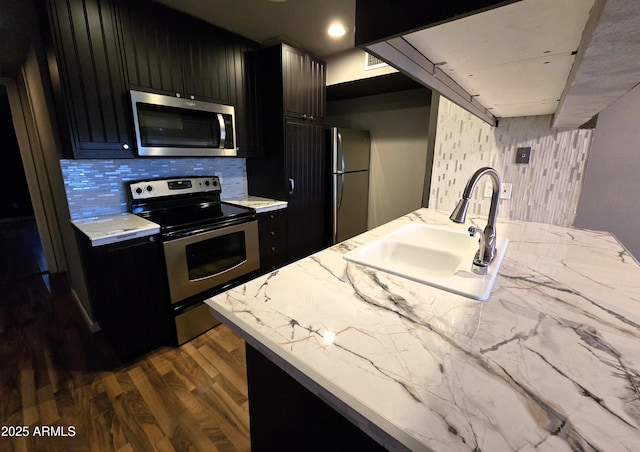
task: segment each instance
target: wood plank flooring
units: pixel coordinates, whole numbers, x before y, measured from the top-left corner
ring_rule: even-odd
[[[220,326],[178,348],[166,347],[158,349],[131,363],[121,364],[100,333],[92,334],[88,329],[63,275],[51,275],[49,291],[41,273],[37,253],[28,252],[34,231],[20,233],[6,224],[0,224],[0,406],[0,451],[217,451],[250,451],[245,352],[244,342],[224,326]]]

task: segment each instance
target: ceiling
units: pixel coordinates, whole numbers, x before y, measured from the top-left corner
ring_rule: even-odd
[[[154,1],[199,18],[205,21],[255,41],[261,44],[281,41],[296,45],[320,57],[324,57],[353,48],[354,44],[355,14],[355,0],[290,0],[286,1],[254,0],[156,0]],[[336,21],[340,22],[347,28],[347,33],[339,39],[328,37],[327,28]]]
[[[405,35],[404,39],[443,70],[496,117],[506,117],[553,114],[560,99],[593,4],[593,0],[525,0]]]
[[[579,127],[640,82],[640,2],[636,0],[520,0],[505,6],[438,25],[403,36],[403,42],[428,60],[424,70],[441,73],[453,80],[471,105],[477,105],[495,117],[505,117],[554,114],[553,126],[561,128]],[[161,3],[253,40],[264,45],[282,41],[301,47],[325,59],[354,47],[355,0],[155,0]],[[347,27],[347,34],[342,39],[331,39],[325,31],[333,21],[341,21]],[[423,84],[431,86],[393,61],[389,62]],[[401,57],[411,59],[406,52]]]

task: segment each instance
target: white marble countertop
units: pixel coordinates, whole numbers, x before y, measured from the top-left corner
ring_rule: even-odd
[[[490,299],[481,303],[343,260],[342,254],[411,221],[447,225],[453,229],[465,229],[472,223],[483,227],[487,219],[470,218],[464,226],[449,222],[448,213],[422,209],[207,300],[213,314],[312,391],[333,406],[343,406],[340,412],[391,450],[500,451],[525,450],[640,450],[640,266],[609,233],[513,221],[499,222],[497,232],[511,239]]]
[[[255,209],[257,213],[260,213],[277,210],[286,208],[288,204],[286,201],[283,201],[260,197],[249,195],[251,196],[228,198],[230,199],[222,199],[225,202]]]
[[[98,246],[151,235],[159,233],[160,226],[150,221],[130,213],[124,213],[120,214],[107,215],[78,220],[71,220],[72,224],[87,236],[90,240],[93,246]]]

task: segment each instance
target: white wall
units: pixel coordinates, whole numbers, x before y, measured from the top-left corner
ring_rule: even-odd
[[[327,58],[327,78],[326,83],[328,86],[340,83],[374,77],[388,74],[398,72],[395,68],[387,65],[380,68],[365,70],[365,62],[366,52],[359,49],[354,49]]]
[[[371,134],[371,161],[368,228],[372,228],[404,215],[421,207],[426,160],[430,100],[431,92],[426,89],[420,89],[327,103],[328,114],[326,121],[327,128],[334,126],[369,130]]]
[[[575,225],[584,228],[611,231],[636,258],[640,259],[640,181],[640,84],[599,114],[587,167],[582,194],[580,198]]]
[[[560,131],[549,128],[551,116],[537,116],[510,118],[501,118],[497,127],[492,127],[446,99],[440,96],[429,207],[444,210],[453,210],[462,193],[471,174],[480,167],[489,166],[497,170],[503,182],[513,183],[513,190],[511,200],[500,200],[499,217],[504,218],[571,226],[574,221],[586,163],[593,136],[593,130],[574,130]],[[482,198],[482,192],[486,181],[481,181],[475,192],[469,211],[475,214],[486,214],[489,210],[490,198]],[[516,148],[530,146],[533,150],[529,165],[515,164]]]

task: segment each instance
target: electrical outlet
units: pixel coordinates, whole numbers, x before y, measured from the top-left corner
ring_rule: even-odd
[[[501,190],[500,199],[510,199],[512,192],[512,183],[501,183]],[[483,197],[486,198],[490,198],[493,193],[493,185],[490,181],[486,181],[484,188]]]
[[[512,183],[502,183],[501,186],[501,192],[500,199],[507,199],[507,200],[511,199],[512,189]]]
[[[484,186],[484,190],[483,195],[484,198],[488,198],[492,196],[493,188],[493,186],[491,182],[487,181]]]

